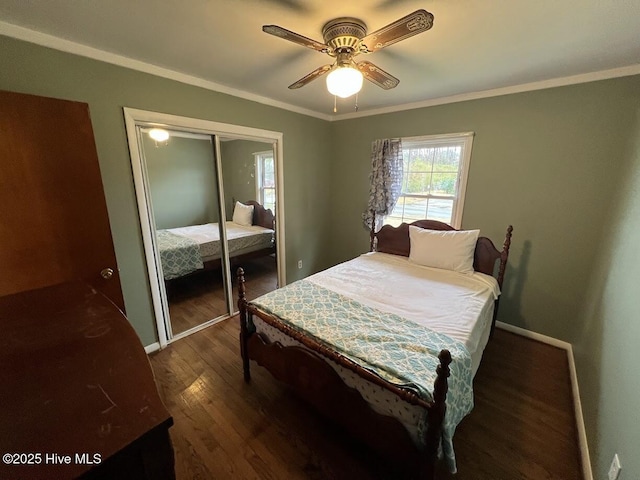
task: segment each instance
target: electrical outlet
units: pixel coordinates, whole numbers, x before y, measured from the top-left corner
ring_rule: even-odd
[[[303,264],[302,260],[298,260],[298,265],[297,263],[298,269],[301,269],[303,265]]]
[[[617,480],[618,477],[621,469],[621,466],[619,458],[617,453],[616,453],[613,458],[608,474],[608,480]]]

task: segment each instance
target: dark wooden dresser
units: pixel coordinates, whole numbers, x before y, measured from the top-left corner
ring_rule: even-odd
[[[0,297],[0,455],[0,479],[19,479],[175,479],[174,458],[168,430],[173,421],[160,399],[147,356],[134,330],[122,313],[111,301],[83,282],[72,282]]]

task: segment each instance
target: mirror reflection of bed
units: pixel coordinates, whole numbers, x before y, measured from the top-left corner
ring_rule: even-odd
[[[277,268],[275,242],[275,174],[272,144],[239,139],[222,139],[218,142],[213,141],[211,136],[169,130],[170,138],[164,142],[155,141],[145,134],[141,134],[156,234],[156,244],[161,262],[172,334],[178,335],[213,319],[222,318],[230,314],[226,277],[230,276],[234,286],[237,265],[252,273],[256,296],[277,288]],[[217,174],[215,145],[219,147],[221,175]],[[225,219],[222,223],[220,199],[224,198]],[[229,256],[230,271],[226,269],[225,255]],[[218,178],[223,188],[218,188]],[[226,237],[227,243],[220,241]]]
[[[198,250],[194,255],[202,260],[203,267],[182,276],[165,281],[168,302],[173,333],[180,333],[227,312],[226,297],[221,272],[222,264],[219,253],[219,231],[217,222],[168,230],[197,242]],[[277,271],[273,225],[274,217],[270,209],[266,209],[258,202],[252,200],[244,202],[234,202],[233,215],[226,223],[228,247],[232,277],[239,265],[257,276],[252,281],[258,296],[271,291],[277,288]],[[234,295],[237,295],[235,278],[233,277]]]

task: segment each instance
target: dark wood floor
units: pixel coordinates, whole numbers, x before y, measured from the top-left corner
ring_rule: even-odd
[[[222,269],[213,269],[194,273],[190,275],[172,280],[166,284],[168,302],[173,334],[178,334],[212,319],[228,314],[222,273]],[[248,292],[255,298],[275,289],[277,285],[277,272],[276,261],[273,256],[265,256],[243,261],[242,266],[246,272]],[[237,298],[235,274],[237,268],[234,264],[232,270],[233,298]]]
[[[252,364],[252,383],[243,382],[238,343],[239,326],[235,317],[175,342],[151,357],[160,393],[175,422],[171,431],[175,451],[177,480],[198,479],[354,479],[398,478],[397,472],[366,449],[346,438],[337,427],[325,421],[306,405],[282,387],[262,368]],[[496,334],[487,348],[475,381],[475,409],[459,426],[454,438],[459,472],[455,476],[441,472],[439,478],[465,480],[559,479],[568,480],[581,478],[581,472],[566,353],[559,349],[497,329]]]

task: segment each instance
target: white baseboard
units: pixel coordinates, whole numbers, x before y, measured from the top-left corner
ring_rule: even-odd
[[[572,346],[570,343],[512,325],[502,322],[497,321],[496,326],[506,331],[548,344],[565,350],[567,354],[570,375],[579,443],[583,470],[583,476],[584,480],[593,480],[593,476],[582,410],[576,369]]]
[[[154,352],[160,350],[160,343],[156,342],[154,343],[153,343],[144,347],[146,353],[149,354]]]

